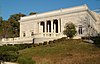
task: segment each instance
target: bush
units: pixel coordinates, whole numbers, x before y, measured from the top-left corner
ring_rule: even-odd
[[[47,45],[47,44],[46,40],[43,44],[43,45]]]
[[[32,47],[32,44],[18,44],[14,45],[14,46],[18,47],[19,50],[22,50],[23,49]]]
[[[4,61],[15,62],[18,58],[18,53],[19,55],[18,50],[22,50],[23,49],[32,47],[32,44],[17,44],[15,45],[10,45],[0,46],[0,60]]]
[[[95,46],[100,48],[100,36],[95,36],[97,37],[91,37],[90,39],[94,41],[94,44]]]
[[[59,40],[64,41],[66,40],[66,37],[63,37]]]
[[[39,46],[39,44],[33,44],[33,47]]]
[[[14,46],[18,47],[19,51],[20,50],[27,48],[25,45],[26,44],[17,44]]]
[[[39,46],[43,44],[44,43],[39,43]]]
[[[14,46],[1,46],[0,49],[0,60],[4,61],[15,62],[17,60],[18,56],[18,51],[17,53],[18,49],[18,48]]]
[[[74,37],[76,33],[77,32],[74,24],[72,23],[66,23],[65,28],[64,26],[65,30],[64,29],[63,34],[70,38]]]
[[[13,62],[17,61],[18,55],[16,52],[12,52],[8,51],[7,52],[3,52],[3,61]]]
[[[90,39],[94,41],[96,43],[100,44],[100,36],[95,36],[97,37],[91,37]]]
[[[54,41],[49,41],[48,44],[52,44],[53,42]]]
[[[18,51],[18,48],[15,46],[2,46],[0,47],[0,51],[3,51],[1,52],[6,51]]]
[[[58,40],[53,40],[53,43],[56,43],[57,41]]]

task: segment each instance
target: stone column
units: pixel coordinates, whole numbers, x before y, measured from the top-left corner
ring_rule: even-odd
[[[48,22],[45,21],[45,35],[46,37],[46,33],[47,29],[46,30],[47,24],[46,23]]]
[[[60,33],[60,27],[61,29],[60,24],[60,19],[58,19],[58,33]]]
[[[38,22],[38,33],[40,33],[40,22]]]
[[[51,33],[53,33],[53,19],[51,22]]]
[[[48,27],[48,34],[49,32],[49,24],[47,25]]]
[[[54,38],[56,35],[56,24],[54,24]]]
[[[56,24],[54,24],[54,33],[56,33]]]

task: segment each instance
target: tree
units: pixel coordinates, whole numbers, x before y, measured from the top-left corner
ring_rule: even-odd
[[[2,33],[3,33],[2,29],[3,19],[4,18],[0,17],[0,40],[2,37]]]
[[[74,24],[72,23],[66,23],[65,28],[64,26],[65,30],[64,29],[63,34],[70,38],[72,38],[76,33],[76,29]]]
[[[20,27],[19,29],[20,26],[18,20],[20,20],[20,17],[23,17],[27,15],[20,13],[19,14],[15,14],[11,15],[9,19],[8,18],[8,22],[9,22],[11,26],[10,31],[10,37],[18,37],[19,35]]]
[[[3,18],[1,16],[0,19],[0,27],[2,23],[3,22]]]
[[[20,13],[16,14],[10,15],[10,18],[7,20],[12,19],[16,21],[20,20],[20,16],[21,17],[27,16],[25,14]]]
[[[9,18],[8,20],[3,20],[2,16],[1,18],[0,16],[0,38],[4,38],[13,37],[18,37],[19,35],[20,27],[19,29],[20,26],[18,20],[20,20],[20,17],[23,17],[27,15],[20,13],[17,14],[12,14]]]
[[[1,31],[1,37],[5,38],[8,37],[9,33],[9,31],[8,31],[11,26],[10,25],[8,22],[9,21],[3,21],[1,27],[2,28]]]
[[[35,12],[30,12],[29,15],[33,15],[37,13]]]

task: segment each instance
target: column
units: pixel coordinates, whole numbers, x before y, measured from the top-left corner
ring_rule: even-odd
[[[45,37],[46,35],[46,20],[45,22]]]
[[[60,33],[60,19],[58,19],[58,33]]]
[[[51,33],[53,33],[53,19],[51,22]]]
[[[56,35],[56,24],[54,24],[54,38]]]
[[[54,24],[54,33],[56,33],[56,24]]]
[[[38,33],[40,33],[40,22],[38,22]]]
[[[48,34],[49,32],[49,24],[47,25],[48,27]]]

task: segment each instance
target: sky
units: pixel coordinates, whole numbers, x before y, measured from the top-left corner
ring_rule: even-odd
[[[67,8],[75,6],[79,6],[85,4],[87,4],[90,9],[90,10],[94,10],[100,8],[100,0],[0,0],[0,17],[3,17],[4,20],[7,20],[10,16],[10,15],[18,13],[22,13],[27,15],[31,12],[35,12],[40,13],[51,11],[56,10],[63,8]]]

